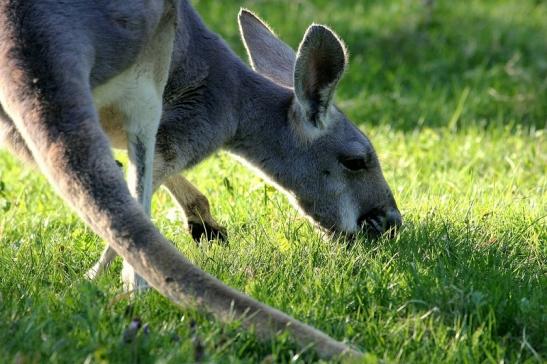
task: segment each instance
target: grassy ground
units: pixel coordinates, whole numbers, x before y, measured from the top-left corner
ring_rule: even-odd
[[[547,120],[547,3],[540,1],[437,1],[432,10],[418,0],[374,1],[206,1],[194,1],[208,23],[242,55],[235,19],[239,6],[250,7],[266,18],[282,37],[295,47],[309,22],[329,23],[345,40],[351,52],[351,66],[337,95],[341,107],[372,138],[406,220],[406,227],[395,241],[360,242],[348,249],[344,243],[326,240],[288,205],[285,198],[222,153],[187,174],[211,199],[215,216],[229,228],[230,246],[206,244],[196,248],[180,223],[180,216],[165,192],[155,195],[154,222],[193,261],[227,283],[368,352],[368,362],[543,362],[547,356],[547,232],[546,225],[547,149],[545,127]],[[179,310],[155,293],[146,294],[129,303],[120,293],[119,262],[95,284],[81,278],[101,252],[102,242],[64,205],[38,173],[26,170],[6,153],[0,153],[0,359],[9,362],[116,362],[285,362],[314,361],[313,353],[300,353],[284,334],[271,343],[258,343],[250,333],[216,323],[210,317],[191,310]],[[122,338],[129,324],[138,317],[144,326],[128,344]]]

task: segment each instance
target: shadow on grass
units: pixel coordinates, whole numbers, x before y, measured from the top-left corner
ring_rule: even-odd
[[[523,356],[538,358],[547,351],[545,339],[547,333],[546,300],[545,255],[539,245],[543,235],[541,220],[532,221],[517,217],[499,229],[492,229],[488,221],[462,223],[459,227],[433,216],[414,226],[407,226],[396,241],[381,241],[369,248],[373,251],[372,258],[388,261],[382,274],[380,281],[371,286],[355,286],[351,296],[364,298],[364,307],[353,307],[360,311],[369,309],[368,305],[388,308],[389,314],[404,320],[414,317],[419,321],[429,318],[449,328],[448,338],[471,337],[479,332],[486,346],[503,344],[507,349],[506,357],[514,358],[524,351]],[[357,271],[356,281],[370,281],[370,271]]]
[[[464,17],[449,13],[400,28],[391,30],[386,33],[348,30],[344,33],[352,54],[363,56],[353,63],[341,93],[341,100],[359,93],[364,87],[365,92],[360,94],[363,107],[350,100],[348,104],[349,113],[354,120],[362,120],[373,125],[388,124],[405,132],[422,126],[435,127],[448,127],[455,130],[475,125],[482,127],[497,125],[542,129],[547,121],[547,43],[542,39],[543,29],[532,24],[518,24],[492,17],[470,13]]]

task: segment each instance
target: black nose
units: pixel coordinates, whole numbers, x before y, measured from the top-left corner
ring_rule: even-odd
[[[398,229],[402,224],[402,218],[400,212],[395,208],[385,212],[378,209],[374,209],[363,215],[359,219],[358,223],[367,233],[373,236],[378,236],[387,232],[389,237],[392,238],[395,236]]]
[[[393,210],[388,211],[385,216],[386,230],[392,228],[399,228],[402,224],[402,218],[400,213],[397,209],[393,209]]]
[[[394,238],[396,234],[398,229],[401,227],[402,223],[402,217],[400,213],[397,209],[393,209],[393,210],[388,211],[385,216],[385,229],[389,234],[389,238]]]

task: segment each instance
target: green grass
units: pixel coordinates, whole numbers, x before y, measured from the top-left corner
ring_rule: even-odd
[[[210,198],[215,216],[229,229],[230,245],[204,244],[199,248],[191,241],[172,202],[163,191],[154,196],[154,222],[193,262],[233,286],[367,352],[367,361],[457,363],[543,362],[547,356],[547,231],[545,222],[547,199],[547,148],[545,127],[547,120],[547,3],[538,0],[438,1],[431,10],[417,0],[373,1],[194,1],[209,25],[223,36],[242,55],[235,19],[240,5],[258,11],[291,46],[297,45],[307,25],[314,21],[331,25],[345,40],[351,52],[351,64],[337,95],[341,107],[372,138],[407,224],[396,240],[361,241],[351,246],[324,238],[290,207],[284,197],[221,152],[187,174]],[[111,362],[115,363],[138,362],[308,362],[316,359],[310,351],[299,352],[286,334],[269,343],[259,343],[250,332],[238,330],[237,324],[221,326],[209,316],[192,310],[176,308],[156,293],[145,294],[130,302],[121,293],[118,263],[94,284],[81,278],[101,253],[102,242],[67,208],[38,173],[26,169],[4,152],[0,152],[0,356],[2,362]],[[123,333],[135,317],[146,325],[129,344],[122,340]]]

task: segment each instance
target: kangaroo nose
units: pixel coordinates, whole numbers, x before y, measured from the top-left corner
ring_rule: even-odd
[[[378,236],[387,232],[390,238],[394,237],[398,228],[402,225],[402,218],[400,213],[395,207],[385,212],[376,209],[370,210],[367,214],[363,215],[359,218],[358,223],[365,231],[374,236]]]
[[[400,213],[397,209],[394,209],[387,212],[385,218],[385,229],[388,233],[390,238],[394,238],[398,229],[399,229],[402,224],[402,217]]]
[[[388,211],[386,214],[385,220],[386,224],[386,228],[397,228],[401,226],[402,224],[402,218],[400,212],[396,209],[395,209]]]

